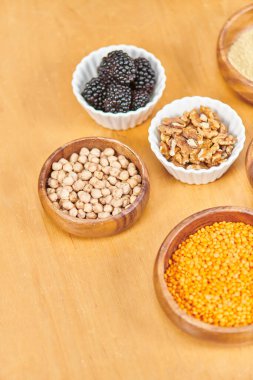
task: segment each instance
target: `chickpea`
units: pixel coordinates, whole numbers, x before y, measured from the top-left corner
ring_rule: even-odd
[[[72,153],[72,155],[71,155],[69,160],[72,164],[73,163],[77,162],[78,158],[79,157],[77,153]]]
[[[137,174],[131,177],[136,180],[139,185],[142,181],[142,179],[140,175]]]
[[[55,201],[55,202],[52,203],[53,205],[56,209],[60,209],[60,207],[59,203]]]
[[[73,217],[76,217],[78,213],[78,210],[74,207],[70,210],[69,211],[69,215]]]
[[[109,195],[105,197],[105,203],[107,204],[111,204],[113,198],[112,195]]]
[[[121,189],[115,188],[117,189],[113,189],[112,194],[113,198],[116,199],[120,199],[122,197],[123,193],[122,189]]]
[[[105,196],[110,195],[111,192],[110,189],[106,188],[102,188],[101,191],[102,194],[105,198]]]
[[[139,195],[141,191],[141,187],[139,186],[135,186],[133,189],[133,195],[135,196]]]
[[[59,199],[61,197],[59,197],[61,192],[63,189],[63,187],[59,186],[61,187],[59,187],[55,190],[56,189],[51,189],[55,191]]]
[[[88,156],[89,154],[90,153],[88,148],[84,147],[80,150],[80,153],[78,153],[82,156],[85,155],[83,156]]]
[[[91,195],[87,192],[83,191],[79,191],[78,194],[79,199],[83,202],[85,203],[89,203],[91,198]]]
[[[79,181],[78,179],[75,183],[74,181],[73,188],[74,190],[78,192],[78,191],[83,190],[85,184],[84,183],[80,178]]]
[[[111,205],[107,204],[105,206],[104,204],[103,211],[106,212],[111,213],[113,211],[113,207]]]
[[[75,191],[72,191],[69,195],[69,200],[74,203],[77,201],[78,197]]]
[[[58,190],[57,188],[56,190],[52,188],[47,188],[46,190],[48,195],[54,193],[56,193],[54,192]]]
[[[99,202],[103,205],[107,204],[106,203],[105,197],[101,197],[99,200]]]
[[[81,219],[85,219],[86,214],[85,213],[83,209],[79,209],[78,212],[77,217]]]
[[[110,176],[109,175],[108,180],[111,185],[115,185],[117,181],[116,177],[112,176]]]
[[[105,175],[109,175],[110,169],[110,167],[108,166],[104,167],[102,167],[102,171]]]
[[[78,173],[82,171],[83,170],[83,166],[80,162],[76,162],[75,164],[74,162],[73,168],[74,172]]]
[[[135,195],[131,195],[130,200],[130,202],[132,205],[135,201],[136,200],[136,196]]]
[[[97,165],[96,163],[86,162],[84,166],[86,170],[90,171],[92,173],[96,171],[97,169]]]
[[[58,180],[61,184],[64,178],[65,178],[66,174],[64,170],[60,170],[58,174]]]
[[[62,182],[63,182],[63,185],[69,186],[73,185],[74,181],[74,179],[70,176],[68,176],[64,178]]]
[[[101,161],[100,160],[97,156],[90,154],[89,153],[88,160],[89,162],[97,164]]]
[[[84,207],[83,210],[88,213],[88,212],[92,212],[93,211],[93,207],[92,204],[88,203],[86,203],[85,205],[84,203]]]
[[[80,155],[78,158],[78,162],[82,163],[80,164],[85,164],[87,161],[87,156],[83,155]]]
[[[91,204],[94,205],[99,203],[99,199],[95,198],[92,198],[90,201]],[[100,197],[100,199],[101,199],[101,198]]]
[[[99,189],[92,189],[91,192],[91,196],[94,198],[101,198],[102,196],[101,190]]]
[[[128,170],[129,174],[131,177],[138,174],[138,173],[134,164],[130,163],[128,166]]]
[[[117,168],[111,167],[109,172],[110,176],[117,177],[119,176],[120,172],[121,171]]]
[[[122,181],[127,181],[129,178],[129,172],[126,170],[122,170],[124,171],[121,171],[119,175],[119,179]]]
[[[72,172],[69,173],[69,176],[73,178],[75,182],[78,178],[78,174],[72,171]]]
[[[115,152],[114,149],[110,148],[106,148],[103,152],[103,155],[107,156],[110,157],[108,156],[113,156]]]
[[[58,178],[59,172],[57,171],[52,171],[50,175],[50,177],[57,180]]]
[[[114,207],[121,207],[123,203],[122,199],[115,199],[113,198],[111,202],[111,205]]]
[[[92,148],[90,152],[90,154],[91,154],[97,157],[100,157],[101,153],[101,151],[100,150],[96,148]]]
[[[98,214],[99,213],[103,212],[103,208],[102,204],[98,203],[94,205],[93,206],[93,211]]]
[[[130,202],[130,196],[129,195],[125,195],[122,199],[122,206],[125,208]]]
[[[129,178],[127,181],[127,182],[130,186],[132,189],[136,186],[138,185],[136,184],[138,184],[136,180],[132,178]]]
[[[64,158],[62,158],[57,162],[63,165],[66,163],[68,163],[68,161]]]
[[[122,209],[119,207],[115,207],[113,211],[112,210],[112,215],[115,216],[121,213]]]
[[[67,185],[62,188],[66,189],[69,193],[73,191],[72,186]]]
[[[63,170],[66,172],[71,172],[72,170],[72,165],[68,162],[63,165]]]
[[[121,165],[120,162],[116,161],[114,161],[110,163],[110,166],[114,168],[121,169]]]
[[[87,170],[83,170],[81,173],[81,179],[84,180],[88,180],[92,177],[92,173],[91,172]]]
[[[55,171],[60,171],[62,168],[62,163],[58,162],[54,162],[52,165],[52,170]]]
[[[57,197],[58,198],[56,193],[52,193],[48,195],[48,198],[52,201],[50,202],[54,202],[57,201]]]
[[[76,201],[75,205],[77,209],[83,209],[84,205],[85,204],[81,201],[80,200]]]
[[[118,160],[116,156],[110,156],[107,158],[110,164],[111,164],[116,161]]]
[[[83,191],[84,190],[86,192],[90,193],[93,188],[93,186],[91,184],[87,183],[84,187]]]
[[[104,172],[99,171],[95,171],[94,174],[94,176],[100,180],[102,180],[104,174],[102,173]]]
[[[48,185],[52,188],[56,189],[58,186],[58,181],[55,179],[49,178],[48,181]]]
[[[97,218],[97,214],[93,212],[88,212],[90,213],[87,213],[86,217],[87,215],[87,219],[96,219]]]
[[[97,180],[95,184],[94,183],[94,188],[97,189],[101,189],[105,188],[105,182],[102,180]]]
[[[74,205],[71,201],[67,200],[64,200],[62,204],[62,207],[66,210],[71,210],[74,206]]]
[[[123,183],[122,190],[124,195],[126,195],[130,193],[131,189],[130,184],[126,182],[127,183]]]
[[[100,158],[100,163],[102,167],[106,167],[109,166],[109,160],[108,162],[107,158],[103,157]]]
[[[129,164],[129,162],[126,158],[125,156],[121,155],[119,155],[118,157],[119,163],[120,161],[121,166],[123,169],[127,169]]]

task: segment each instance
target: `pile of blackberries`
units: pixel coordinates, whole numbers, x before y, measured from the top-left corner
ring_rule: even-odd
[[[137,109],[146,105],[149,101],[155,85],[156,81],[155,73],[147,59],[142,57],[134,59],[122,50],[116,50],[111,52],[103,58],[98,68],[98,77],[92,78],[86,85],[82,93],[85,100],[95,109],[113,113],[126,112]]]

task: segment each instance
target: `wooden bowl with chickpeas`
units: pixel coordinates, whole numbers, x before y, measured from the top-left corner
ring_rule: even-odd
[[[112,139],[100,137],[87,137],[72,141],[62,146],[52,153],[44,164],[39,175],[38,190],[40,201],[45,211],[57,225],[65,231],[74,235],[91,238],[108,236],[122,232],[133,225],[140,217],[149,199],[150,187],[148,172],[142,160],[131,148],[119,141]]]

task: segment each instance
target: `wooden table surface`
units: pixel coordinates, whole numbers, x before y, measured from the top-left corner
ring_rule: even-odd
[[[1,147],[0,152],[1,184],[0,324],[0,380],[119,380],[186,380],[253,380],[253,346],[230,347],[197,340],[180,331],[169,321],[157,302],[152,283],[153,264],[160,244],[173,226],[190,214],[208,207],[223,205],[253,206],[253,194],[246,177],[244,163],[246,147],[237,161],[225,176],[212,184],[196,186],[182,184],[171,177],[156,159],[151,151],[147,140],[149,120],[133,130],[114,132],[98,126],[84,111],[73,96],[70,83],[75,65],[89,52],[102,46],[120,43],[133,44],[151,51],[161,60],[167,75],[166,90],[155,111],[174,99],[189,95],[204,95],[216,98],[229,104],[239,113],[245,123],[248,144],[253,135],[253,108],[238,98],[226,85],[220,75],[216,61],[216,43],[219,31],[229,15],[248,2],[243,0],[148,0],[109,1],[89,0],[2,0],[0,7],[1,15],[0,30],[1,53],[0,68],[1,82],[0,95]],[[113,137],[129,145],[143,157],[150,172],[151,194],[149,203],[140,221],[131,229],[117,236],[95,240],[87,240],[71,236],[58,229],[43,212],[37,196],[37,178],[43,162],[54,149],[72,139],[91,135]]]

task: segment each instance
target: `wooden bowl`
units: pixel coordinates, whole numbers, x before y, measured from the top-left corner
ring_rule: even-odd
[[[72,141],[64,145],[51,154],[44,164],[39,175],[38,187],[39,197],[43,207],[46,212],[59,227],[71,234],[83,237],[102,237],[116,234],[130,227],[139,218],[147,203],[149,196],[150,188],[148,172],[140,157],[131,149],[127,146],[119,141],[113,139],[98,137],[87,137]],[[128,208],[124,210],[120,214],[104,219],[99,219],[91,220],[81,219],[69,216],[56,209],[48,198],[46,192],[47,181],[51,172],[51,167],[53,162],[57,161],[61,158],[69,158],[73,152],[79,152],[82,147],[86,147],[90,149],[94,147],[98,148],[102,150],[108,147],[112,147],[117,153],[125,156],[136,165],[142,178],[142,190],[133,204]]]
[[[246,160],[245,160],[247,175],[252,187],[253,187],[253,139],[249,145],[246,156]]]
[[[179,223],[168,235],[165,239],[160,248],[157,256],[154,268],[154,283],[157,296],[160,303],[166,313],[175,324],[183,330],[196,337],[208,339],[219,342],[226,342],[230,343],[237,342],[244,342],[253,340],[253,325],[238,327],[220,327],[205,323],[189,315],[179,307],[167,287],[164,277],[164,273],[167,268],[169,259],[175,251],[180,243],[186,239],[189,235],[194,233],[199,229],[215,222],[227,221],[238,222],[242,222],[253,225],[253,210],[239,207],[225,206],[227,207],[218,207],[209,209],[196,213]]]
[[[237,71],[228,60],[228,53],[231,46],[242,32],[249,28],[253,28],[253,3],[241,9],[231,16],[226,22],[221,31],[218,39],[217,48],[217,57],[220,70],[225,80],[231,88],[239,94],[243,98],[248,102],[253,103],[253,81],[248,80]]]

